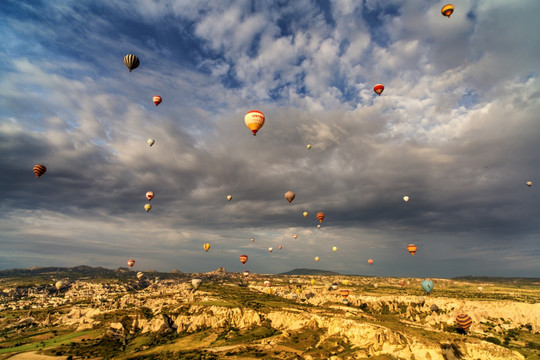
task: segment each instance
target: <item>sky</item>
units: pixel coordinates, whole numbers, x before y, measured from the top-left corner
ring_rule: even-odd
[[[539,0],[454,1],[455,10],[450,19],[441,15],[442,1],[414,0],[257,1],[253,0],[16,1],[0,1],[0,199],[0,269],[84,265],[116,268],[135,258],[134,270],[205,272],[222,267],[231,272],[280,273],[296,268],[316,268],[348,274],[375,276],[453,277],[462,275],[540,277],[540,43]],[[265,124],[254,137],[244,123],[245,113],[255,109],[265,113]],[[139,57],[141,65],[130,73],[122,60],[128,53]],[[149,213],[144,210],[146,191],[156,192]],[[38,179],[32,171],[34,164],[44,164],[48,171]],[[289,189],[297,195],[290,205],[283,196]],[[419,248],[413,257],[405,249],[412,242]],[[380,97],[372,89],[380,82],[386,87]],[[316,214],[321,211],[327,215],[319,229]],[[151,100],[155,94],[164,99],[157,108]],[[250,257],[244,266],[238,259],[243,253]],[[212,247],[205,253],[204,242]]]

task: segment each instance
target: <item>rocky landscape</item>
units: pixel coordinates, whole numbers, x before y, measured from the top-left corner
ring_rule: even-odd
[[[22,359],[21,354],[62,358],[121,359],[367,359],[540,359],[540,286],[537,281],[519,282],[477,282],[465,280],[432,279],[436,289],[427,296],[421,289],[419,279],[373,278],[354,276],[307,276],[251,275],[247,277],[221,270],[205,274],[168,274],[148,273],[139,281],[132,273],[122,270],[105,275],[80,277],[59,271],[29,276],[3,276],[0,286],[0,359]],[[467,334],[455,324],[458,313],[467,313],[474,320]],[[192,278],[201,278],[203,284],[195,290],[192,284]],[[342,289],[350,290],[348,296],[342,296]],[[60,280],[62,286],[52,286]]]

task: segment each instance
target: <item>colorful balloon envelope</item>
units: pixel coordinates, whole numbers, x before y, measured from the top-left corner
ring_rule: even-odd
[[[314,280],[316,279],[311,279],[311,284],[314,285],[316,281]]]
[[[384,89],[384,86],[382,84],[378,84],[376,85],[375,85],[373,89],[374,91],[375,92],[380,96]]]
[[[282,249],[282,245],[279,245],[278,248],[279,249],[281,250]]]
[[[149,212],[151,210],[152,206],[149,204],[145,204],[144,209],[147,211],[145,212]]]
[[[323,219],[324,221],[325,216],[326,215],[322,212],[318,212],[316,216],[320,223],[322,223]]]
[[[314,258],[316,262],[319,262],[320,258],[317,256]]]
[[[232,197],[231,195],[227,195],[227,197],[226,197],[228,201],[231,201]]]
[[[295,197],[295,193],[291,191],[287,191],[284,196],[285,196],[285,197],[290,204],[294,199]]]
[[[299,237],[298,236],[297,234],[294,234],[293,237],[295,240]]]
[[[194,278],[193,280],[192,278],[192,286],[194,290],[196,290],[202,285],[203,281],[203,280],[198,278]]]
[[[250,275],[250,271],[248,270],[244,270],[243,272],[243,276],[246,277],[248,277]]]
[[[448,5],[444,5],[441,10],[442,15],[448,17],[449,19],[454,10],[454,6],[451,4],[446,4]]]
[[[347,299],[343,299],[342,302],[344,305],[348,305],[349,304],[349,300]]]
[[[248,256],[246,255],[241,255],[240,258],[241,263],[244,264],[247,262],[248,258]]]
[[[154,139],[148,139],[147,142],[148,143],[150,147],[154,145],[155,141]]]
[[[268,287],[271,285],[270,281],[266,280],[265,282],[264,280],[264,284],[267,288]]]
[[[141,272],[138,272],[136,276],[139,280],[145,275]]]
[[[336,290],[338,288],[338,284],[337,283],[333,283],[331,286],[333,290]]]
[[[304,217],[307,217],[308,216],[308,212],[306,211],[304,211],[303,214]]]
[[[457,315],[456,320],[457,323],[464,332],[467,332],[472,324],[472,320],[471,317],[466,314],[462,313],[461,313]]]
[[[271,247],[269,247],[268,250],[270,253],[273,252],[273,248]]]
[[[421,284],[422,287],[427,294],[429,294],[433,289],[433,282],[429,280],[424,280]]]
[[[162,102],[162,97],[158,95],[154,95],[156,96],[153,96],[153,102],[155,103],[156,107]]]
[[[36,164],[33,168],[34,175],[35,173],[36,178],[38,178],[44,174],[47,170],[47,169],[44,165],[40,164]]]
[[[374,261],[372,260],[374,259],[369,259],[368,261],[369,265],[372,265]]]
[[[403,287],[405,286],[405,281],[400,281],[400,286]]]
[[[307,147],[307,149],[311,149],[312,146],[309,144],[305,147]]]
[[[127,262],[127,264],[129,267],[131,269],[135,263],[135,260],[133,259],[129,259]]]
[[[136,56],[132,54],[129,54],[124,57],[124,63],[129,70],[130,72],[134,69],[135,69],[140,65],[140,61],[137,56]]]
[[[406,202],[410,201],[409,200],[409,196],[403,196],[403,200]]]
[[[245,123],[247,127],[251,130],[254,136],[256,135],[257,131],[261,129],[265,122],[265,117],[263,113],[259,111],[255,110],[253,110],[248,112],[245,116]]]
[[[318,223],[317,228],[321,228],[321,225],[319,224]]]
[[[335,245],[332,249],[335,253],[338,249]]]
[[[251,239],[252,244],[255,240],[255,238],[251,238]]]
[[[205,243],[203,246],[204,249],[207,253],[210,248],[210,244],[209,243]]]
[[[150,201],[154,198],[154,192],[152,191],[148,191],[146,194],[146,198]]]
[[[531,182],[533,181],[527,181],[526,184],[528,187],[531,187],[533,183]]]
[[[62,281],[59,281],[55,283],[55,288],[56,286],[57,290],[60,290],[64,285]]]
[[[345,289],[341,289],[340,292],[340,294],[344,299],[348,297],[349,295],[349,290]]]
[[[411,255],[415,256],[413,255],[415,254],[417,250],[417,246],[413,244],[409,244],[407,247],[407,249],[411,254]]]

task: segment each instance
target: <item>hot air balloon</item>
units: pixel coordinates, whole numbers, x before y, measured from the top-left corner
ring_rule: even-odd
[[[457,324],[459,325],[464,332],[467,332],[472,324],[472,320],[471,317],[466,314],[462,313],[461,313],[457,315],[456,320]]]
[[[409,244],[407,247],[407,249],[411,254],[411,255],[415,256],[413,255],[415,254],[417,250],[417,246],[413,244]]]
[[[307,149],[311,149],[311,145],[309,144],[305,147],[307,147]]]
[[[318,212],[316,216],[320,223],[322,223],[323,219],[324,221],[325,216],[326,215],[322,212]]]
[[[432,291],[433,287],[433,283],[429,280],[424,280],[421,284],[422,287],[427,294],[428,294]]]
[[[317,228],[321,228],[321,225],[319,224],[318,223]]]
[[[130,72],[134,69],[136,69],[140,64],[138,57],[132,54],[129,54],[124,57],[124,63],[128,68]]]
[[[245,116],[245,123],[247,127],[251,130],[254,136],[255,136],[258,130],[264,125],[265,121],[265,117],[263,113],[259,111],[255,110],[251,111],[249,111]]]
[[[136,276],[140,281],[141,279],[141,278],[145,275],[141,272],[138,272]]]
[[[198,278],[194,278],[191,283],[193,288],[193,291],[197,290],[202,284],[203,282],[203,280]]]
[[[207,253],[210,248],[210,244],[209,243],[205,243],[203,246],[204,249]]]
[[[278,248],[279,249],[281,250],[282,249],[282,245],[279,245]]]
[[[135,260],[133,259],[131,259],[127,261],[127,264],[129,267],[131,269],[135,263]]]
[[[255,238],[251,238],[251,239],[252,244],[255,240]]]
[[[400,281],[400,286],[403,287],[405,286],[405,281]]]
[[[331,248],[333,249],[332,250],[335,252],[336,252],[338,248],[335,246]]]
[[[349,294],[349,290],[345,289],[341,289],[340,291],[340,295],[345,299],[347,298]]]
[[[343,299],[342,302],[344,305],[348,305],[349,304],[349,300],[347,299]]]
[[[274,250],[273,249],[272,247],[269,247],[268,250],[270,253]]]
[[[148,139],[147,142],[148,143],[150,147],[154,145],[155,141],[154,139]]]
[[[319,262],[320,258],[317,256],[314,258],[316,262]]]
[[[295,193],[291,191],[287,191],[284,196],[285,196],[285,197],[290,204],[294,199],[295,197]]]
[[[437,312],[439,311],[439,307],[435,304],[434,304],[430,306],[430,310],[433,312]]]
[[[344,280],[341,282],[345,285],[348,285],[349,284],[349,280]]]
[[[406,202],[410,201],[409,200],[409,196],[403,196],[403,200]]]
[[[156,107],[162,102],[162,97],[158,95],[154,95],[156,96],[153,96],[153,102],[155,103]]]
[[[454,6],[452,4],[448,4],[444,6],[443,6],[441,10],[442,15],[447,17],[450,18],[450,16],[453,12],[454,10]]]
[[[145,212],[149,212],[151,210],[152,206],[149,204],[145,204],[144,209],[147,211]]]
[[[35,173],[36,178],[38,178],[44,174],[47,170],[45,166],[40,164],[35,164],[33,168],[33,172]]]
[[[241,260],[242,264],[245,264],[247,262],[248,258],[248,256],[246,255],[241,255],[240,258],[240,262]]]
[[[232,198],[232,196],[231,195],[227,195],[227,197],[226,197],[229,202]]]
[[[273,295],[274,294],[274,290],[272,288],[268,288],[267,291],[268,294]]]
[[[378,84],[376,85],[375,85],[373,89],[374,91],[375,92],[380,96],[384,89],[384,86],[382,84]]]
[[[308,212],[306,211],[304,211],[303,214],[304,217],[307,217],[308,216]]]
[[[243,272],[243,276],[246,277],[248,277],[250,275],[250,271],[248,270],[244,270]]]
[[[316,279],[311,279],[311,284],[314,285],[316,281],[314,280]]]
[[[148,191],[146,194],[147,199],[150,201],[152,200],[154,196],[154,192],[152,191]]]
[[[55,287],[58,289],[56,290],[60,290],[63,286],[64,285],[62,281],[58,281],[55,283]]]
[[[270,281],[266,280],[265,282],[264,280],[264,284],[267,288],[268,287],[271,285]]]
[[[368,261],[369,265],[372,265],[374,261],[372,260],[374,259],[369,259]]]
[[[483,287],[481,286],[480,286],[476,289],[481,292],[483,291]]]
[[[294,234],[293,237],[295,240],[299,237],[298,236],[297,234]]]
[[[334,282],[331,286],[332,289],[335,290],[338,288],[338,284]]]
[[[528,187],[531,187],[533,183],[532,183],[532,181],[527,181],[526,184]],[[36,171],[34,170],[34,171]],[[36,165],[37,166],[37,165]],[[35,168],[34,169],[35,169]],[[36,175],[37,175],[37,174]]]

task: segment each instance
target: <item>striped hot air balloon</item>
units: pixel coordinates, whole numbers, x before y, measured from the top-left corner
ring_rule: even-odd
[[[345,299],[347,298],[349,294],[349,290],[345,289],[341,289],[340,291],[340,295]]]
[[[139,280],[145,275],[141,272],[138,272],[136,276]]]
[[[454,10],[454,6],[451,4],[446,4],[448,5],[444,5],[441,10],[442,15],[448,17],[449,19]]]
[[[131,269],[135,263],[135,260],[133,259],[129,259],[127,262],[127,264],[129,267]]]
[[[323,219],[325,218],[325,214],[322,212],[318,212],[316,216],[320,223],[322,223]]]
[[[35,164],[33,168],[33,171],[36,176],[36,178],[38,178],[44,174],[47,170],[47,169],[44,165],[40,164]]]
[[[250,275],[250,271],[248,270],[244,270],[243,272],[243,276],[246,277],[248,277]]]
[[[384,89],[384,86],[382,84],[378,84],[376,85],[375,85],[373,89],[374,91],[375,92],[380,96]]]
[[[411,255],[415,256],[413,255],[415,254],[417,250],[417,246],[413,244],[409,244],[407,247],[407,249],[411,254]]]
[[[140,64],[138,57],[132,54],[129,54],[124,57],[124,63],[131,73],[132,70],[137,68]]]
[[[471,317],[466,314],[462,313],[461,313],[457,315],[456,320],[457,323],[464,332],[467,332],[472,324],[472,320]]]
[[[251,130],[254,136],[255,136],[258,130],[264,125],[265,121],[265,116],[262,112],[255,110],[253,110],[248,112],[245,116],[245,123],[247,127]]]
[[[162,102],[162,97],[158,95],[154,95],[156,96],[153,96],[153,102],[155,103],[156,107]]]
[[[248,256],[246,255],[241,255],[240,258],[240,262],[241,260],[242,264],[245,264],[247,262],[248,258]]]

